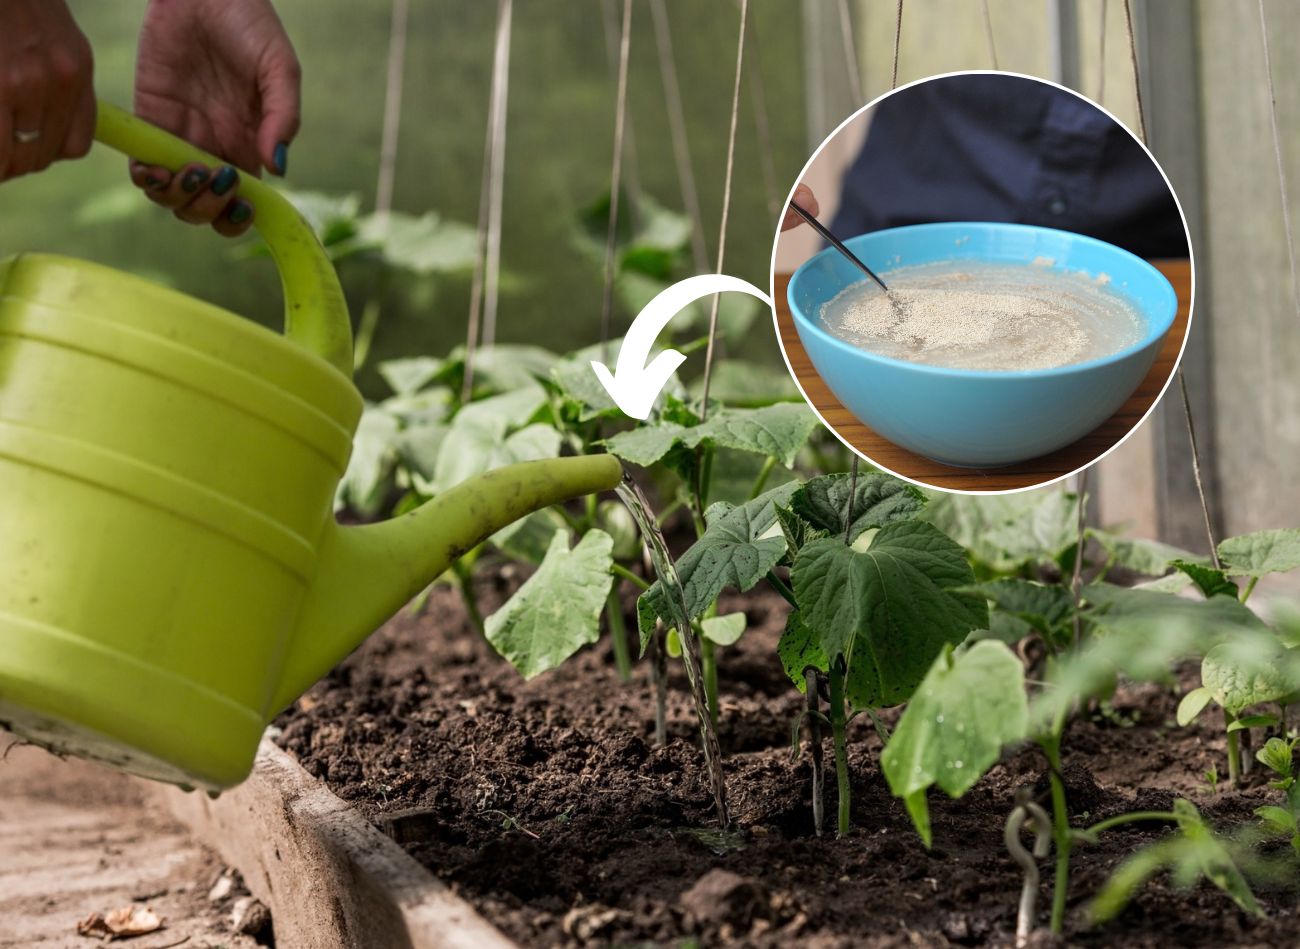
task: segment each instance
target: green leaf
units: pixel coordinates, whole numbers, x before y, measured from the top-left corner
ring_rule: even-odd
[[[559,665],[582,646],[596,642],[599,636],[600,618],[612,580],[610,576],[612,541],[604,532],[592,529],[570,551],[566,532],[557,532],[545,557],[538,569],[503,606],[486,620],[485,629],[488,640],[526,679]]]
[[[935,784],[952,797],[960,797],[999,759],[1003,745],[1024,739],[1029,723],[1022,661],[1003,644],[988,640],[977,643],[954,660],[951,647],[946,647],[930,669],[905,710],[881,756],[882,769],[893,794],[904,799],[927,848],[931,843],[925,790]]]
[[[536,565],[542,562],[560,532],[565,536],[567,549],[570,530],[560,515],[552,507],[531,514],[500,530],[490,538],[490,542],[513,559]]]
[[[1293,743],[1275,737],[1270,739],[1256,753],[1257,759],[1264,765],[1282,777],[1291,777],[1293,762]]]
[[[1208,560],[1183,549],[1152,540],[1122,537],[1105,531],[1089,529],[1088,534],[1099,542],[1114,563],[1125,568],[1147,576],[1160,576],[1166,573],[1173,562],[1179,560],[1189,563],[1207,564]]]
[[[1187,575],[1207,599],[1217,595],[1226,595],[1235,599],[1238,594],[1238,587],[1224,572],[1200,563],[1190,562],[1180,559],[1176,559],[1170,562],[1179,571]]]
[[[433,478],[444,440],[450,429],[448,425],[436,424],[421,424],[405,428],[399,432],[396,438],[395,447],[402,464],[427,481]]]
[[[381,376],[394,392],[399,395],[408,395],[416,392],[438,377],[444,367],[444,361],[429,356],[419,356],[411,358],[389,360],[380,364],[378,368]]]
[[[924,517],[969,550],[974,558],[995,573],[1012,573],[1027,563],[1056,560],[1077,541],[1077,496],[1054,488],[1008,495],[978,496],[942,494],[927,505]]]
[[[473,476],[510,463],[558,456],[561,434],[546,424],[525,424],[545,404],[545,394],[541,387],[534,385],[468,404],[454,417],[439,452],[430,493],[439,493]],[[517,425],[522,427],[508,435]]]
[[[804,672],[810,666],[824,673],[829,671],[829,663],[816,633],[804,623],[799,612],[795,610],[788,615],[786,627],[778,643],[778,656],[786,673],[800,692],[806,692],[806,680]]]
[[[974,577],[961,547],[929,523],[907,520],[891,522],[878,531],[869,549],[863,553],[844,546],[840,538],[827,538],[808,542],[796,556],[790,577],[804,622],[817,631],[823,651],[829,658],[846,657],[849,667],[846,693],[855,707],[882,707],[906,701],[945,646],[959,644],[971,630],[986,628],[989,618],[984,598],[953,591],[970,584]]]
[[[723,409],[710,415],[706,422],[682,432],[681,441],[688,447],[695,447],[706,441],[716,445],[776,458],[787,467],[792,466],[798,453],[820,423],[807,405],[802,403],[781,403],[754,409]]]
[[[702,615],[726,586],[745,592],[766,575],[783,557],[786,549],[784,537],[779,533],[769,536],[776,517],[774,506],[786,502],[796,485],[792,483],[775,488],[740,506],[713,505],[706,514],[706,530],[699,540],[680,557],[675,565],[683,587],[689,616],[693,619]],[[653,630],[655,619],[660,617],[670,627],[673,623],[661,584],[658,580],[637,600],[642,653]]]
[[[1227,734],[1252,728],[1268,727],[1278,724],[1277,716],[1266,714],[1244,716],[1234,721],[1226,727]]]
[[[398,423],[392,416],[375,406],[366,405],[354,436],[352,452],[347,469],[339,485],[339,500],[366,514],[376,513],[382,499],[379,495],[396,459],[396,445],[398,434]]]
[[[852,498],[853,523],[848,535],[851,544],[866,530],[919,515],[926,502],[925,495],[913,486],[880,472],[864,471],[859,474]],[[841,473],[821,476],[810,480],[792,495],[790,509],[815,529],[833,537],[844,537],[850,504],[851,474]]]
[[[1022,579],[1001,579],[971,586],[969,590],[987,598],[1002,612],[1013,616],[1027,623],[1045,635],[1052,635],[1058,628],[1071,619],[1074,605],[1071,590],[1059,585],[1046,585]]]
[[[701,627],[704,637],[716,644],[722,646],[730,646],[737,642],[747,628],[747,619],[743,611],[701,619]]]
[[[609,341],[607,356],[602,356],[602,347],[598,344],[584,348],[554,363],[546,375],[572,407],[573,414],[579,422],[586,422],[596,418],[624,418],[623,414],[598,379],[591,367],[593,359],[613,364],[622,344],[621,338]],[[655,402],[656,408],[661,408],[669,396],[685,396],[685,388],[675,373]],[[651,352],[651,359],[662,350],[656,349]]]
[[[644,425],[615,435],[605,440],[604,445],[608,452],[625,461],[644,467],[648,467],[660,461],[679,443],[682,435],[688,429],[665,421],[651,425]]]
[[[416,216],[396,211],[371,213],[358,220],[358,239],[376,248],[389,266],[419,274],[431,274],[471,270],[474,266],[477,254],[477,234],[474,228],[466,224],[444,218],[432,211]]]
[[[1213,694],[1209,689],[1202,686],[1188,692],[1179,703],[1176,714],[1177,723],[1181,727],[1185,727],[1201,713],[1213,698]]]
[[[1300,688],[1300,681],[1296,680],[1293,657],[1284,655],[1287,651],[1278,643],[1272,649],[1263,651],[1252,645],[1234,642],[1225,642],[1209,650],[1202,663],[1201,676],[1203,686],[1209,690],[1218,704],[1237,717],[1248,707],[1262,703],[1278,701]],[[1288,668],[1288,657],[1293,660]]]
[[[1253,813],[1265,822],[1270,831],[1277,834],[1288,834],[1295,833],[1297,829],[1297,818],[1284,808],[1273,805],[1265,805],[1256,808]]]
[[[1179,623],[1210,633],[1237,628],[1249,628],[1263,632],[1268,629],[1251,610],[1231,598],[1217,597],[1202,601],[1132,588],[1124,588],[1108,584],[1090,584],[1083,588],[1082,595],[1091,607],[1089,618],[1105,632],[1136,637],[1150,636],[1153,627]]]
[[[1272,573],[1285,572],[1300,568],[1300,528],[1265,530],[1226,539],[1219,544],[1218,553],[1227,573],[1234,575],[1259,576]]]

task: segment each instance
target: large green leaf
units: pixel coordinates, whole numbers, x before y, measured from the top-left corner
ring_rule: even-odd
[[[600,619],[612,580],[611,538],[600,530],[590,530],[571,551],[566,532],[557,532],[545,557],[538,569],[501,608],[485,620],[485,629],[488,640],[526,679],[559,665],[582,646],[596,641],[599,637]]]
[[[1100,543],[1111,561],[1122,567],[1147,576],[1160,576],[1166,573],[1174,561],[1202,564],[1209,560],[1182,549],[1153,540],[1123,537],[1102,530],[1089,530],[1088,534]]]
[[[545,394],[539,385],[527,387],[466,405],[454,418],[443,440],[428,493],[441,492],[475,475],[510,463],[556,457],[560,450],[561,434],[548,424],[525,424],[545,402]]]
[[[1043,634],[1050,636],[1071,618],[1073,611],[1073,597],[1069,589],[1059,585],[1046,585],[1022,579],[1003,579],[976,585],[970,589],[988,598],[999,611],[1024,621]]]
[[[1028,710],[1022,662],[1002,643],[985,639],[954,659],[951,648],[946,648],[935,661],[902,716],[881,756],[882,769],[894,795],[903,798],[915,825],[927,847],[932,841],[925,790],[935,784],[952,797],[960,797],[998,760],[1003,745],[1024,739],[1028,726]]]
[[[406,395],[414,393],[438,377],[444,367],[444,360],[426,356],[417,356],[409,358],[389,360],[379,364],[379,373],[395,394]]]
[[[1003,573],[1015,571],[1026,563],[1057,560],[1077,541],[1077,496],[1057,489],[1040,489],[1011,495],[976,496],[945,494],[931,500],[923,516],[969,550],[972,556],[994,572]]]
[[[850,543],[867,530],[881,527],[890,522],[912,518],[920,513],[926,502],[925,495],[912,485],[880,472],[864,471],[859,474],[852,496],[852,525],[848,534]],[[853,483],[852,475],[840,473],[817,477],[804,484],[791,498],[790,509],[814,529],[835,537],[844,537],[850,508],[850,489]]]
[[[1193,581],[1196,586],[1206,598],[1219,595],[1224,595],[1234,598],[1238,595],[1238,586],[1222,571],[1203,563],[1174,559],[1171,564]]]
[[[1149,636],[1155,628],[1175,622],[1212,634],[1217,631],[1227,632],[1235,628],[1249,628],[1267,632],[1265,624],[1249,609],[1230,597],[1217,596],[1206,600],[1194,600],[1162,593],[1101,583],[1086,585],[1081,594],[1090,607],[1089,617],[1104,633],[1131,634],[1134,638]]]
[[[744,592],[761,580],[783,557],[786,549],[784,537],[776,526],[775,505],[786,503],[796,484],[792,483],[775,488],[736,508],[722,503],[713,505],[706,514],[706,531],[680,558],[675,565],[682,584],[689,616],[693,619],[702,615],[726,586]],[[657,617],[670,626],[674,624],[661,584],[658,580],[637,600],[642,652],[646,648]]]
[[[723,409],[714,413],[705,422],[691,427],[660,421],[618,434],[605,441],[610,452],[630,462],[645,466],[658,462],[677,446],[694,448],[705,442],[718,446],[776,458],[788,467],[819,423],[805,404],[780,403],[755,409]]]
[[[1202,663],[1201,676],[1203,685],[1221,707],[1236,716],[1251,706],[1281,700],[1300,689],[1300,678],[1296,676],[1294,656],[1279,643],[1271,650],[1262,650],[1252,643],[1237,643],[1229,641],[1216,646],[1207,653]]]
[[[398,423],[390,414],[373,405],[366,405],[354,437],[352,452],[347,469],[339,485],[338,504],[348,504],[365,514],[376,513],[381,488],[386,482],[397,456]]]
[[[444,218],[431,211],[419,216],[393,211],[367,215],[358,221],[358,235],[360,240],[374,246],[390,266],[419,274],[445,273],[472,269],[477,255],[477,239],[475,229],[469,225]]]
[[[824,673],[829,670],[829,663],[820,643],[818,635],[804,623],[798,610],[792,610],[788,617],[786,627],[778,643],[778,656],[786,673],[800,692],[806,692],[806,678],[804,673],[807,668],[812,667]]]
[[[1265,530],[1226,539],[1218,545],[1218,551],[1226,571],[1233,575],[1259,576],[1271,573],[1286,572],[1300,568],[1300,528]]]
[[[701,424],[685,431],[681,437],[684,444],[692,448],[706,441],[716,445],[776,458],[787,467],[793,465],[797,454],[820,423],[805,403],[778,403],[772,405],[748,409],[723,409],[712,414]]]
[[[987,627],[989,610],[983,597],[953,590],[970,585],[974,577],[961,547],[931,524],[919,521],[894,521],[880,529],[867,550],[860,552],[844,545],[841,538],[825,538],[808,542],[797,555],[791,573],[795,596],[804,621],[817,632],[827,658],[846,657],[849,668],[846,693],[855,707],[882,707],[906,701],[945,646],[958,644],[973,630]]]

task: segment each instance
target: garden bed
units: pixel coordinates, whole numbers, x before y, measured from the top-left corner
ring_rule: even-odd
[[[771,657],[788,609],[775,593],[723,598],[722,612],[744,609],[751,628],[735,647],[719,650],[722,741],[736,836],[717,835],[692,712],[678,663],[673,663],[668,746],[654,747],[648,664],[642,662],[626,685],[617,676],[607,640],[528,683],[474,633],[454,592],[439,587],[421,616],[401,613],[279,719],[281,745],[521,945],[669,943],[696,936],[706,944],[831,946],[1009,945],[1022,878],[1003,846],[1003,826],[1018,788],[1044,790],[1042,756],[1032,748],[1011,754],[959,801],[932,793],[934,846],[927,851],[879,772],[880,741],[863,716],[850,730],[854,831],[845,839],[812,837],[808,756],[790,762],[790,728],[803,702]],[[1166,810],[1175,796],[1189,797],[1215,824],[1241,825],[1272,795],[1259,775],[1244,790],[1211,789],[1204,775],[1222,759],[1222,727],[1208,715],[1185,729],[1172,727],[1178,695],[1152,685],[1121,689],[1107,714],[1074,721],[1065,744],[1065,777],[1074,816],[1098,819],[1137,808]],[[1294,893],[1256,888],[1267,919],[1250,919],[1208,883],[1184,894],[1162,876],[1146,886],[1118,921],[1087,931],[1081,908],[1122,858],[1166,831],[1156,824],[1107,833],[1098,845],[1080,847],[1074,860],[1067,934],[1072,944],[1140,947],[1178,945],[1251,946],[1292,944],[1297,923]],[[515,567],[480,578],[476,592],[486,613],[519,584]],[[1045,862],[1041,913],[1050,903],[1050,870]]]

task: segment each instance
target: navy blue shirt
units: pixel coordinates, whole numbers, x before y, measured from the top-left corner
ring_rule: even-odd
[[[1085,100],[1041,82],[1013,76],[969,75],[931,80],[892,95],[877,107],[861,152],[845,176],[840,206],[832,223],[835,234],[846,237],[893,226],[936,221],[1002,221],[1047,226],[1093,236],[1145,257],[1188,257],[1185,234],[1173,195],[1147,153],[1123,127]]]

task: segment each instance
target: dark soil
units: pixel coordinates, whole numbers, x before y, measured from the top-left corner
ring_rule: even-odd
[[[728,840],[714,836],[711,802],[682,679],[673,681],[668,746],[654,747],[648,663],[638,664],[632,683],[619,681],[607,643],[585,651],[561,668],[527,683],[470,630],[456,594],[439,587],[422,618],[403,612],[280,719],[281,743],[343,798],[352,802],[511,937],[526,946],[614,944],[843,947],[1011,945],[1021,878],[1003,848],[1003,826],[1018,788],[1042,786],[1043,760],[1031,747],[1010,755],[960,801],[931,795],[934,846],[926,851],[878,770],[879,739],[864,718],[851,727],[854,831],[845,839],[812,837],[809,758],[790,761],[790,727],[802,700],[785,679],[773,652],[787,609],[775,594],[724,600],[723,611],[746,609],[752,627],[737,646],[720,651],[721,736],[733,817],[742,833]],[[1069,799],[1079,825],[1133,809],[1167,808],[1175,796],[1187,796],[1222,828],[1253,821],[1252,810],[1278,795],[1261,782],[1240,791],[1211,791],[1203,775],[1222,759],[1221,720],[1209,713],[1189,729],[1174,728],[1175,693],[1146,685],[1121,689],[1108,714],[1074,722],[1064,744]],[[1180,892],[1163,876],[1148,884],[1119,920],[1103,928],[1086,929],[1085,904],[1121,859],[1169,830],[1145,825],[1110,832],[1100,845],[1078,850],[1070,888],[1068,945],[1142,947],[1297,946],[1300,942],[1296,891],[1256,887],[1268,919],[1251,919],[1208,883]],[[516,580],[509,568],[478,586],[485,613],[493,609]],[[1042,923],[1051,900],[1050,867],[1043,866]],[[833,771],[827,785],[828,821],[835,809]],[[1058,945],[1039,932],[1034,945]]]

